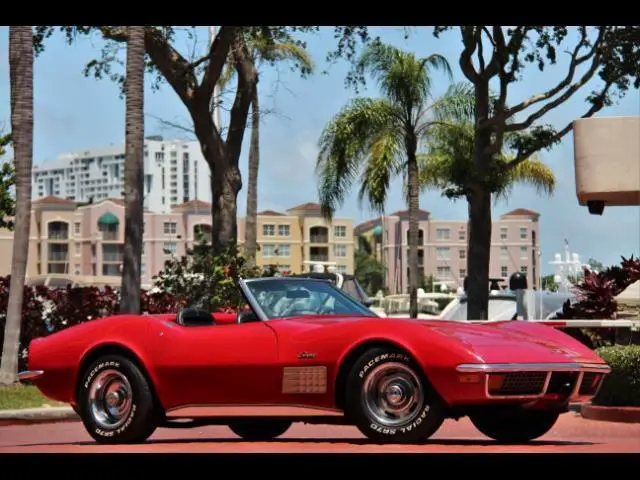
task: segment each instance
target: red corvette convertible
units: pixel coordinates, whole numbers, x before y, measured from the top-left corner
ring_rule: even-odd
[[[190,427],[208,424],[228,425],[233,432],[246,439],[265,440],[280,436],[295,422],[354,425],[374,442],[422,442],[436,432],[446,418],[468,417],[484,435],[502,442],[522,442],[538,438],[550,430],[561,413],[567,411],[569,402],[585,402],[594,396],[610,368],[595,353],[559,330],[522,321],[507,321],[483,325],[379,317],[328,282],[307,278],[280,277],[243,280],[238,282],[249,307],[236,316],[186,308],[175,315],[120,315],[91,321],[33,341],[29,349],[29,371],[20,373],[21,380],[29,379],[49,398],[70,403],[81,417],[88,432],[100,443],[144,442],[158,427]]]

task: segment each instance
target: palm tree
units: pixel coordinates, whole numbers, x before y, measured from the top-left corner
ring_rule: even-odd
[[[454,87],[458,93],[458,99],[461,103],[460,108],[454,111],[446,123],[436,125],[430,131],[426,143],[426,152],[418,156],[418,162],[420,166],[420,185],[422,189],[441,189],[446,197],[453,198],[464,197],[469,200],[467,187],[470,183],[474,170],[475,133],[473,109],[475,104],[475,93],[472,85],[459,84]],[[538,159],[530,158],[513,169],[498,169],[493,173],[489,187],[496,201],[508,199],[511,195],[516,184],[532,185],[540,195],[553,195],[557,181],[551,169]],[[476,253],[480,249],[490,252],[490,234],[487,238],[489,243],[479,245],[471,240],[470,234],[469,252],[467,256],[468,271],[478,272],[478,260],[483,261]],[[499,165],[505,165],[516,157],[507,147],[498,155]],[[507,134],[505,138],[505,145],[510,145],[517,137]]]
[[[251,128],[250,147],[248,157],[248,180],[244,252],[248,262],[253,264],[257,248],[257,187],[260,158],[260,132],[259,127],[261,114],[257,84],[251,102]],[[304,76],[314,71],[314,62],[303,46],[287,34],[277,39],[259,35],[246,35],[245,40],[251,59],[257,70],[259,79],[261,65],[266,62],[272,65],[285,61],[292,62]],[[223,89],[232,79],[236,70],[231,51],[224,71],[219,82],[220,88]]]
[[[362,166],[360,182],[359,201],[367,196],[371,209],[383,212],[391,179],[395,175],[403,176],[409,212],[409,260],[410,316],[415,319],[418,313],[417,290],[419,285],[418,262],[419,164],[417,158],[420,141],[429,134],[429,130],[465,104],[458,101],[456,90],[451,90],[441,98],[431,101],[432,69],[441,69],[451,77],[450,65],[439,53],[422,58],[377,41],[371,44],[363,53],[357,66],[361,71],[370,73],[377,82],[383,98],[357,98],[341,110],[326,126],[319,140],[320,149],[317,167],[320,178],[319,196],[325,215],[330,217],[337,206],[342,203]]]
[[[127,57],[125,86],[126,102],[125,203],[125,235],[120,313],[140,314],[141,274],[141,265],[144,219],[143,215],[144,166],[144,88],[145,26],[128,26]]]
[[[34,52],[32,26],[9,26],[9,53],[12,138],[13,143],[16,178],[16,208],[10,290],[6,315],[5,331],[0,368],[0,383],[9,384],[15,381],[18,362],[24,286],[28,261],[31,215],[31,198],[32,192],[31,177],[33,158],[33,76]]]

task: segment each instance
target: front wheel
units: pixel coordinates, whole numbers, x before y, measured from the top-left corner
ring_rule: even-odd
[[[550,431],[557,421],[560,413],[541,410],[517,410],[512,411],[485,412],[478,414],[470,415],[470,420],[477,429],[486,436],[502,443],[516,443],[527,442],[541,437]]]
[[[255,441],[268,441],[283,435],[293,423],[289,421],[285,421],[266,419],[252,419],[250,420],[244,420],[235,422],[229,425],[232,432],[246,440]]]
[[[122,443],[136,443],[145,441],[156,429],[155,419],[154,398],[149,383],[135,363],[119,355],[107,355],[96,360],[84,371],[78,391],[78,409],[84,425],[89,434],[98,442],[111,444]]]
[[[357,361],[347,380],[346,391],[346,412],[361,432],[371,440],[382,443],[417,443],[425,441],[439,429],[444,420],[443,403],[417,364],[405,353],[390,348],[371,348]]]

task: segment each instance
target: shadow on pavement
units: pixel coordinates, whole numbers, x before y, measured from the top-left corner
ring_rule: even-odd
[[[267,441],[250,441],[238,438],[199,438],[152,439],[140,444],[131,444],[125,445],[133,448],[144,445],[161,445],[174,444],[178,445],[207,443],[214,444],[269,444],[273,445],[297,443],[308,444],[338,444],[372,446],[381,445],[366,439],[330,438],[284,438]],[[527,447],[534,447],[557,446],[563,447],[574,446],[593,446],[597,443],[582,441],[546,441],[542,440],[523,443],[502,444],[492,440],[443,439],[431,439],[422,443],[408,444],[395,444],[399,446],[465,446],[496,447],[508,445],[512,447],[522,446]],[[14,446],[24,447],[73,445],[78,446],[105,446],[93,441],[82,441],[80,442],[73,442],[22,444]]]

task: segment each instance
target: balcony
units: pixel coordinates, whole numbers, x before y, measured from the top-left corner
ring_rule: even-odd
[[[329,233],[328,228],[324,227],[311,227],[309,233],[310,243],[314,243],[323,244],[329,243]]]
[[[48,224],[47,232],[47,236],[49,241],[68,241],[69,237],[69,227],[68,223],[64,222],[55,221]]]
[[[59,251],[57,252],[52,252],[50,251],[47,258],[49,262],[67,262],[68,260],[68,252]]]

